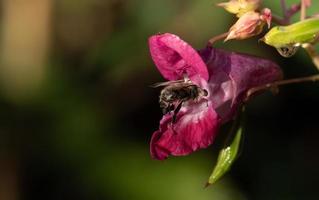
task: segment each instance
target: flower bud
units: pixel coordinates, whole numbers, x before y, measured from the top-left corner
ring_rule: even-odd
[[[228,36],[226,37],[225,41],[227,41],[233,39],[241,40],[242,39],[246,39],[259,34],[261,33],[265,24],[267,23],[269,28],[271,21],[271,13],[270,9],[264,9],[261,14],[257,12],[252,11],[248,12],[241,16],[238,20],[229,30]]]
[[[230,0],[229,2],[225,2],[217,4],[218,6],[222,7],[227,11],[229,12],[237,15],[237,17],[241,17],[244,14],[251,11],[255,11],[260,5],[261,4],[261,0]]]

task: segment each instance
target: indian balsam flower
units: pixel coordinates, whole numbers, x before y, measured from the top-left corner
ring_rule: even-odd
[[[169,112],[165,113],[161,119],[159,129],[153,133],[150,146],[151,155],[154,159],[165,160],[169,155],[178,156],[187,155],[199,149],[208,147],[214,140],[218,132],[219,127],[224,123],[234,118],[236,112],[238,107],[243,101],[246,92],[251,88],[272,82],[282,78],[282,74],[280,68],[272,61],[247,55],[222,50],[208,47],[198,51],[182,40],[178,36],[168,33],[155,35],[149,38],[149,43],[151,56],[158,70],[166,80],[176,82],[184,82],[185,76],[189,82],[207,93],[195,99],[191,98],[183,102],[178,112],[174,114],[174,110],[178,105],[178,101],[172,103],[173,109]],[[169,82],[166,87],[170,86]],[[176,119],[172,118],[176,115]]]

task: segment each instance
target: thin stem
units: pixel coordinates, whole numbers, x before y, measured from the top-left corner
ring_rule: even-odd
[[[299,4],[295,4],[290,7],[291,8],[286,11],[287,13],[287,15],[289,19],[289,21],[291,17],[295,14],[300,11],[301,7],[301,6],[300,2]]]
[[[226,38],[229,33],[230,32],[227,32],[223,33],[219,35],[215,36],[209,40],[208,44],[210,45],[208,46],[211,46],[216,42],[219,40],[221,40],[225,38]]]
[[[275,88],[279,86],[291,84],[306,82],[312,82],[319,81],[319,74],[314,75],[305,77],[290,79],[285,80],[277,81],[256,87],[252,88],[246,92],[246,97],[245,101],[248,101],[251,96],[257,92],[269,89],[271,89]]]
[[[319,70],[319,55],[316,51],[316,50],[313,45],[309,44],[304,44],[303,46],[305,50],[306,50],[308,54],[312,59],[313,62],[318,70]]]
[[[300,19],[301,21],[306,19],[306,5],[304,0],[301,0],[301,8]]]
[[[287,11],[286,0],[280,0],[281,4],[281,6],[283,13],[285,19],[287,16]]]
[[[228,134],[225,140],[224,146],[223,148],[230,146],[231,143],[233,138],[236,133],[236,132],[239,128],[239,127],[243,125],[243,115],[245,108],[245,106],[243,105],[238,108],[237,113],[234,118],[230,129]]]
[[[281,25],[288,25],[290,22],[292,16],[299,12],[301,8],[301,4],[295,4],[289,7],[289,9],[287,9],[286,2],[285,0],[281,0],[281,3],[282,9],[284,13],[282,18],[277,16],[273,15],[273,21],[278,24]]]
[[[285,26],[283,25],[288,25],[290,20],[286,17],[283,18],[278,16],[274,14],[272,14],[272,20],[275,24]]]

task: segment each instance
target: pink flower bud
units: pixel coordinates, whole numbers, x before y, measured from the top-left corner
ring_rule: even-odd
[[[217,4],[218,6],[222,7],[227,11],[231,13],[236,14],[238,18],[239,17],[246,13],[251,11],[255,11],[260,6],[261,2],[261,0],[230,0],[229,2],[225,2]]]
[[[263,28],[266,23],[268,24],[268,27],[270,27],[271,19],[271,13],[270,9],[267,8],[263,10],[261,14],[257,12],[252,11],[248,12],[241,16],[235,24],[229,29],[229,33],[225,40],[226,41],[233,39],[241,40],[242,39],[246,39],[259,34],[262,32]]]

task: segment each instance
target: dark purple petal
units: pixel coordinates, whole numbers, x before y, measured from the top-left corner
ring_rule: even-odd
[[[206,66],[202,59],[195,49],[194,49],[188,44],[177,36],[169,33],[155,35],[149,38],[149,42],[150,52],[153,60],[158,69],[162,73],[163,77],[169,80],[175,80],[182,79],[185,72],[190,78],[195,75],[199,75],[207,81],[209,77]]]
[[[224,121],[228,121],[232,116],[237,107],[243,100],[245,92],[251,88],[273,82],[282,79],[282,72],[279,66],[275,63],[269,60],[248,55],[232,52],[228,52],[224,50],[208,47],[200,51],[202,58],[206,62],[210,77],[209,82],[210,87],[212,88],[210,97],[214,108]]]
[[[217,115],[213,108],[209,106],[207,102],[201,102],[203,103],[190,105],[185,109],[178,114],[177,118],[177,122],[173,124],[171,122],[171,115],[169,114],[164,116],[160,123],[160,129],[153,134],[151,141],[151,154],[154,159],[162,160],[167,158],[170,155],[178,156],[187,155],[201,148],[205,148],[209,146],[213,141],[216,135],[218,128],[219,124],[219,120]]]

